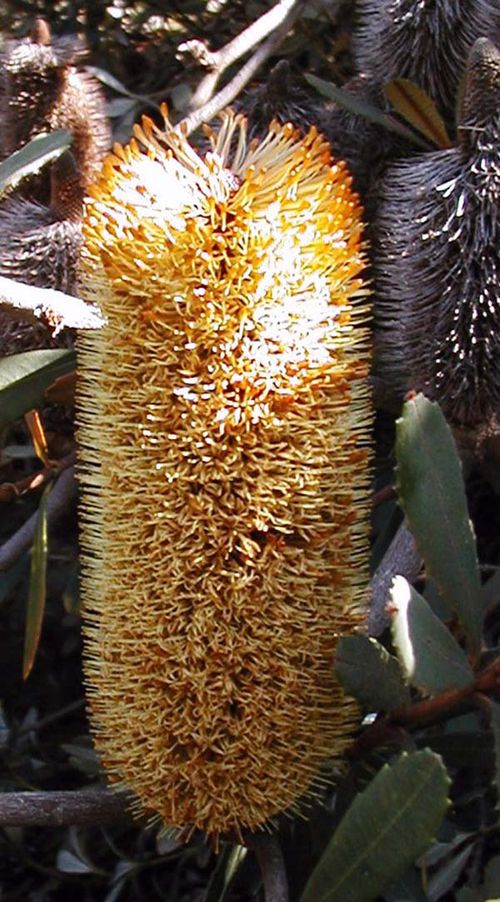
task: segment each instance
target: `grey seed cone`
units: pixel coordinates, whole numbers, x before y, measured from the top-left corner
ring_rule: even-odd
[[[89,75],[78,68],[85,55],[85,47],[75,36],[52,39],[47,24],[40,19],[29,38],[18,40],[8,40],[0,53],[0,156],[6,157],[41,132],[64,128],[73,133],[73,150],[83,185],[88,185],[110,144],[110,133],[105,114],[104,98],[98,83]],[[37,199],[47,200],[47,195],[35,193]]]
[[[476,42],[469,56],[458,146],[451,149],[429,153],[390,166],[382,183],[374,246],[374,261],[380,374],[398,393],[412,388],[423,390],[440,402],[451,423],[470,427],[489,421],[500,412],[500,82],[500,50],[485,38]]]
[[[313,125],[318,126],[322,113],[319,95],[311,95],[306,88],[292,72],[287,60],[281,60],[272,69],[265,83],[244,92],[234,105],[236,109],[248,116],[250,137],[263,137],[267,132],[269,125],[274,118],[281,124],[291,123],[305,133]]]
[[[77,271],[82,239],[81,226],[82,192],[78,171],[72,154],[67,153],[57,160],[51,171],[51,206],[47,207],[15,195],[7,198],[0,206],[0,275],[40,287],[57,289],[73,296],[77,291]],[[68,333],[53,336],[49,328],[41,324],[36,326],[14,320],[5,313],[0,313],[0,356],[43,347],[66,345],[70,340]]]
[[[446,118],[453,120],[459,85],[464,72],[468,53],[476,39],[482,36],[497,37],[500,31],[500,4],[496,0],[404,0],[358,0],[357,12],[358,23],[353,36],[353,52],[357,69],[368,74],[376,81],[382,84],[396,77],[403,77],[414,81],[433,98]]]

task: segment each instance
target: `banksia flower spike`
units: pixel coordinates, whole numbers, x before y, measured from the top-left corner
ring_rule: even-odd
[[[363,617],[363,589],[366,578],[368,435],[371,418],[367,384],[368,350],[360,210],[343,163],[332,164],[327,143],[312,129],[304,139],[292,126],[272,125],[263,141],[247,143],[245,119],[228,111],[203,158],[166,121],[164,132],[146,119],[127,148],[116,146],[93,190],[85,219],[84,293],[99,303],[108,322],[98,335],[82,337],[80,350],[79,433],[83,495],[84,600],[86,623],[86,673],[90,714],[98,749],[112,780],[134,791],[139,809],[175,828],[201,829],[209,836],[257,829],[280,811],[295,811],[323,785],[325,765],[343,755],[357,714],[334,679],[332,664],[337,634],[353,629]]]
[[[439,401],[453,424],[471,426],[487,422],[500,413],[500,235],[498,213],[500,198],[500,51],[487,38],[477,40],[469,56],[457,147],[424,155],[391,165],[382,184],[374,251],[380,345],[385,379],[403,391],[412,388],[423,390]]]
[[[358,0],[358,25],[353,38],[354,59],[358,70],[367,74],[377,83],[383,84],[395,78],[406,78],[416,83],[429,94],[449,120],[453,120],[460,81],[464,73],[469,50],[477,39],[483,36],[494,37],[500,28],[500,8],[497,0]]]

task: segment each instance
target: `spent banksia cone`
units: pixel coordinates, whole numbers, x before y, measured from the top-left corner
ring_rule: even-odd
[[[337,635],[361,622],[366,574],[369,401],[367,383],[368,349],[360,209],[344,164],[332,164],[327,143],[312,129],[304,139],[290,126],[272,125],[262,143],[246,141],[246,120],[228,111],[207,155],[200,157],[167,121],[163,132],[146,119],[127,148],[116,147],[92,193],[84,223],[85,245],[83,283],[87,296],[99,302],[108,322],[98,335],[81,339],[79,409],[83,505],[84,595],[86,623],[86,674],[91,721],[103,762],[113,781],[130,789],[147,815],[187,830],[197,827],[211,836],[257,828],[281,810],[295,810],[323,784],[325,766],[344,752],[357,714],[334,679],[332,664]]]
[[[500,310],[500,238],[498,214],[500,198],[500,51],[485,37],[476,42],[469,55],[457,148],[430,153],[391,165],[381,186],[374,252],[381,364],[386,380],[403,391],[413,388],[425,391],[440,402],[449,419],[457,425],[472,426],[487,422],[500,412],[500,349],[499,332]]]
[[[357,8],[358,24],[353,37],[355,63],[358,69],[380,84],[403,77],[415,82],[430,95],[447,118],[453,119],[459,85],[464,72],[468,53],[475,40],[483,36],[494,37],[500,27],[500,8],[497,0],[358,0]]]

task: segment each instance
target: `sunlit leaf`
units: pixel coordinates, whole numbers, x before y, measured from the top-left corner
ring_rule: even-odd
[[[23,678],[27,679],[32,670],[39,643],[46,598],[46,581],[48,550],[48,527],[47,504],[51,483],[48,483],[42,495],[39,507],[32,551],[25,635],[23,662]]]
[[[454,688],[463,688],[473,683],[474,677],[466,656],[446,626],[434,613],[423,597],[401,575],[394,578],[391,594],[391,628],[394,645],[402,666],[409,681],[418,688],[432,695]]]
[[[346,813],[307,884],[300,902],[372,902],[397,880],[426,849],[437,833],[447,808],[449,779],[440,758],[427,749],[407,755],[402,755],[394,764],[384,766],[365,791],[358,795]]]
[[[455,613],[466,633],[472,649],[477,653],[480,649],[483,614],[480,595],[481,590],[478,561],[474,536],[468,513],[460,463],[451,431],[438,405],[420,394],[405,403],[402,416],[397,423],[396,451],[397,455],[397,481],[400,501],[429,574],[433,578],[450,613]]]
[[[384,93],[398,114],[405,118],[408,123],[438,148],[449,148],[451,144],[444,121],[431,97],[421,88],[413,82],[404,78],[397,78],[387,83],[384,87]]]
[[[30,434],[35,452],[37,457],[46,467],[50,466],[48,444],[43,425],[39,412],[35,410],[31,410],[26,413],[24,419]]]
[[[226,902],[229,898],[230,888],[238,870],[245,858],[247,853],[247,849],[240,845],[226,845],[223,849],[218,858],[215,868],[208,885],[204,902]]]
[[[35,174],[47,163],[54,160],[71,146],[72,140],[70,132],[66,130],[58,130],[46,135],[40,135],[34,138],[27,144],[0,163],[0,196],[7,191],[16,187],[25,177]]]

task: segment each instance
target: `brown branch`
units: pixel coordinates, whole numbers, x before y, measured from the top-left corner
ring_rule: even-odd
[[[397,575],[402,575],[410,582],[414,581],[418,575],[421,565],[421,558],[418,552],[413,536],[404,523],[399,528],[384,556],[372,579],[370,590],[371,596],[370,608],[368,618],[368,632],[370,636],[379,636],[389,624],[389,615],[386,609],[393,578]]]
[[[97,308],[76,297],[68,295],[56,290],[37,287],[0,276],[0,309],[16,320],[22,320],[31,323],[37,323],[42,322],[49,326],[56,332],[63,328],[98,329],[103,325],[103,317]]]
[[[255,853],[263,879],[265,902],[289,902],[288,884],[284,860],[280,845],[275,834],[261,833],[254,834],[248,844]]]
[[[6,792],[0,794],[0,826],[25,827],[89,825],[102,825],[130,820],[129,808],[130,798],[124,794],[105,789],[87,789],[89,790],[60,791]]]
[[[0,548],[0,572],[7,570],[16,563],[23,554],[28,551],[33,543],[37,520],[38,512],[34,513],[18,531],[5,542]],[[76,485],[74,467],[70,467],[63,472],[56,482],[47,502],[47,513],[49,525],[53,524],[67,509],[72,500],[76,497]]]
[[[263,40],[272,36],[273,32],[285,35],[301,13],[306,0],[279,0],[279,2],[238,35],[217,51],[213,52],[201,41],[193,40],[181,45],[178,49],[179,53],[189,52],[200,64],[210,70],[197,87],[190,104],[190,112],[194,112],[210,101],[216,88],[218,81],[229,66],[250,51]]]

